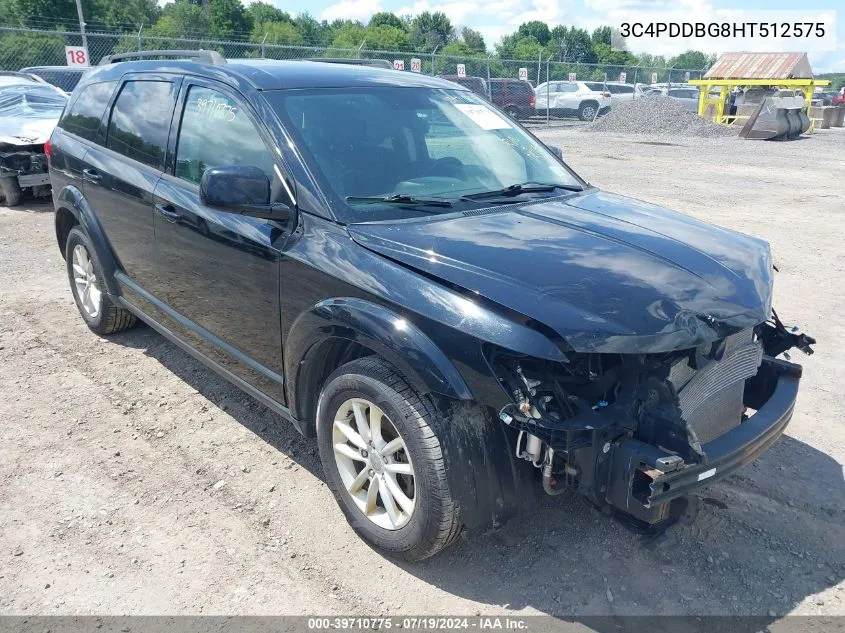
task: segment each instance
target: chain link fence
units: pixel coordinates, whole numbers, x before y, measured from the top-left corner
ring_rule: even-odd
[[[96,65],[103,57],[115,53],[163,49],[208,49],[217,51],[227,58],[264,58],[290,60],[320,57],[339,58],[383,59],[407,71],[417,71],[429,75],[462,75],[481,78],[488,82],[492,79],[525,77],[535,87],[548,81],[567,80],[573,76],[580,81],[624,81],[628,83],[681,83],[702,77],[704,70],[570,62],[541,57],[533,60],[502,59],[493,54],[479,54],[471,56],[456,56],[433,53],[299,45],[282,45],[259,42],[180,37],[160,37],[143,34],[142,28],[136,33],[113,33],[89,32],[84,36],[79,32],[71,31],[0,27],[0,70],[14,70],[34,66],[66,66],[65,46],[81,46],[87,42],[90,65]],[[545,122],[553,121],[546,111],[537,111],[536,115]]]

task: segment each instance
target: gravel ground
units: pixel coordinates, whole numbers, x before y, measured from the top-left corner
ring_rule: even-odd
[[[599,118],[587,128],[588,131],[615,134],[640,134],[686,136],[714,138],[737,136],[740,127],[728,127],[715,124],[686,109],[681,103],[668,97],[650,97],[623,102],[613,106],[609,113]]]
[[[729,139],[686,139],[679,143],[567,130],[538,131],[545,141],[560,145],[573,166],[599,186],[682,210],[702,219],[764,237],[772,243],[778,268],[775,303],[784,319],[795,320],[819,339],[815,356],[806,359],[802,392],[788,433],[754,465],[705,491],[696,523],[678,530],[668,547],[649,548],[618,523],[599,514],[575,496],[546,499],[535,514],[516,519],[491,534],[467,537],[435,559],[411,566],[381,557],[353,535],[322,481],[315,445],[144,326],[106,340],[89,333],[76,311],[55,242],[50,206],[0,210],[0,614],[306,614],[311,613],[392,614],[550,613],[565,616],[593,614],[845,614],[845,448],[842,356],[845,352],[845,260],[841,246],[845,130],[831,130],[796,142],[758,143]]]

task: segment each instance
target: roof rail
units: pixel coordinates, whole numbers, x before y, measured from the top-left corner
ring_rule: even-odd
[[[200,49],[198,50],[154,50],[122,53],[110,55],[103,57],[98,65],[104,65],[127,60],[153,58],[154,57],[167,57],[181,59],[188,59],[195,60],[199,62],[221,66],[226,64],[225,58],[216,51]]]
[[[11,71],[0,71],[0,76],[9,76],[25,78],[39,83],[48,83],[40,77],[32,73],[27,72]]]
[[[392,63],[387,60],[379,59],[367,59],[345,58],[325,58],[317,57],[315,58],[307,58],[305,61],[319,62],[341,64],[358,65],[382,68],[392,69],[393,67]]]

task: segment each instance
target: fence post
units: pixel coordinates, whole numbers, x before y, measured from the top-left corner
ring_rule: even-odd
[[[265,33],[260,46],[260,50],[261,56],[262,58],[266,58],[266,52],[265,45],[267,37],[267,33]]]
[[[492,53],[488,53],[486,57],[487,84],[487,90],[488,92],[489,93],[489,89],[491,77],[490,68],[490,61]],[[488,98],[491,96],[488,93]]]
[[[546,77],[546,101],[547,105],[546,110],[546,122],[547,126],[550,126],[550,117],[549,90],[550,86],[549,82],[550,76],[550,61],[552,56],[551,53],[547,60]]]
[[[142,51],[142,39],[141,35],[144,24],[142,23],[139,28],[137,36],[137,49],[139,52]]]
[[[356,59],[361,59],[361,51],[367,39],[363,39],[361,43],[357,50],[356,57]]]
[[[434,48],[431,54],[431,63],[432,73],[431,71],[432,77],[436,75],[435,63],[436,65],[436,52],[439,47],[439,44],[434,47]]]

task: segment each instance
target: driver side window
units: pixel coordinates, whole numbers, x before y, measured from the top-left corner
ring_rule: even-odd
[[[273,159],[260,135],[247,115],[234,100],[222,93],[206,87],[194,85],[190,87],[185,102],[177,145],[175,176],[198,185],[205,169],[222,165],[250,165],[260,167],[272,182],[274,178]]]

